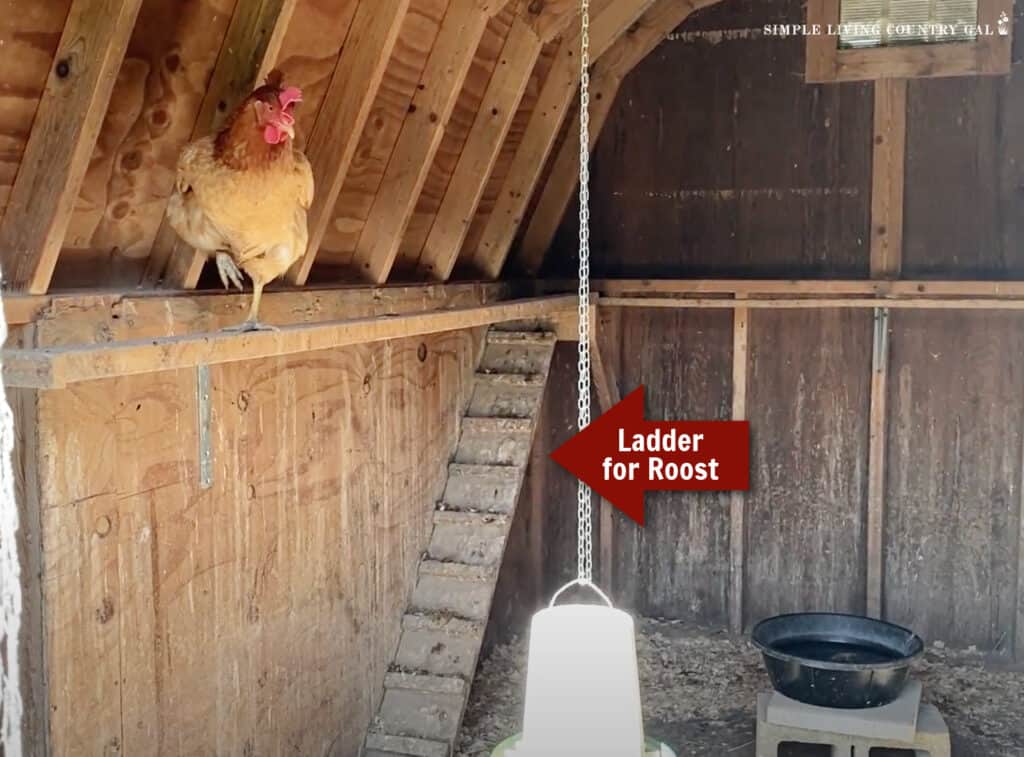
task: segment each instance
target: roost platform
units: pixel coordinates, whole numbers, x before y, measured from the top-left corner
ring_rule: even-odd
[[[0,19],[0,254],[9,337],[2,350],[3,378],[17,423],[16,466],[24,601],[21,659],[26,755],[438,756],[461,753],[459,731],[481,653],[524,632],[526,619],[564,579],[574,560],[574,480],[547,458],[574,431],[580,26],[579,0],[38,0]],[[905,45],[775,33],[776,26],[847,17],[836,0],[591,0],[593,382],[601,410],[644,383],[650,418],[750,419],[753,432],[749,493],[651,493],[643,531],[603,504],[595,526],[599,579],[619,604],[639,614],[740,635],[765,616],[795,610],[847,611],[885,617],[956,649],[973,647],[1003,672],[1024,660],[1024,194],[1024,79],[1016,51],[1021,12],[1010,0],[978,0],[973,19],[988,31],[960,40],[920,39]],[[191,140],[213,133],[274,67],[303,92],[295,129],[316,181],[307,249],[265,295],[260,315],[275,331],[224,332],[244,318],[250,295],[225,293],[207,259],[176,236],[167,215],[179,152]],[[964,755],[994,757],[994,746],[965,739]]]

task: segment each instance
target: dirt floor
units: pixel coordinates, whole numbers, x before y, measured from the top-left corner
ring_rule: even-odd
[[[673,747],[681,757],[754,757],[754,726],[753,707],[756,693],[770,687],[758,653],[747,641],[695,630],[678,623],[641,620],[637,642],[647,733]],[[1024,757],[1024,673],[989,664],[975,651],[952,653],[939,642],[930,647],[914,672],[924,685],[925,699],[939,707],[951,729],[954,757]],[[504,738],[520,730],[525,680],[526,645],[522,641],[494,649],[478,670],[457,754],[461,757],[479,757]],[[823,750],[811,748],[779,757],[817,757]]]

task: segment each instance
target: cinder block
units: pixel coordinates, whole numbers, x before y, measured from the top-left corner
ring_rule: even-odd
[[[935,706],[927,704],[920,704],[916,731],[911,740],[896,740],[873,736],[856,736],[833,731],[835,720],[831,718],[824,718],[818,728],[800,728],[772,723],[767,720],[767,708],[771,693],[762,693],[757,697],[756,757],[778,757],[780,744],[791,742],[832,747],[832,754],[853,757],[870,757],[870,750],[880,748],[913,750],[916,757],[951,757],[951,748],[948,728]],[[830,713],[835,712],[826,708],[818,708]]]
[[[864,709],[834,709],[804,704],[776,692],[771,692],[766,709],[766,719],[770,724],[815,730],[825,726],[830,732],[848,735],[891,739],[897,741],[911,742],[915,737],[923,687],[918,681],[910,681],[898,699],[888,705]]]

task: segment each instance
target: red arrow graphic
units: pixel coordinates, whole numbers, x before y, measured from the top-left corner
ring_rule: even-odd
[[[550,455],[555,461],[640,525],[644,525],[644,492],[652,490],[689,490],[720,491],[749,489],[749,423],[745,421],[645,421],[644,416],[644,388],[642,385]]]

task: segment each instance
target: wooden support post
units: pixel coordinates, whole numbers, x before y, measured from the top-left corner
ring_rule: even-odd
[[[1024,441],[1022,441],[1022,459],[1021,506],[1018,518],[1019,530],[1018,538],[1017,583],[1014,654],[1015,660],[1019,663],[1024,663]]]
[[[437,39],[424,68],[420,86],[415,95],[356,248],[352,262],[362,275],[374,283],[382,284],[387,280],[446,128],[490,16],[475,0],[453,0],[445,16]]]
[[[304,256],[288,273],[288,282],[298,285],[305,284],[332,216],[340,192],[399,34],[410,0],[361,0],[326,92],[321,109],[307,142],[306,154],[312,164],[316,187],[316,195],[309,213],[309,243]]]
[[[731,494],[730,507],[730,628],[734,634],[741,634],[744,629],[745,556],[746,550],[745,493],[734,490]],[[747,382],[749,353],[748,332],[749,324],[748,319],[749,311],[743,307],[737,307],[734,312],[733,357],[733,387],[732,420],[747,420]]]
[[[486,186],[542,48],[541,40],[523,18],[517,17],[513,23],[496,68],[485,92],[477,115],[459,158],[424,247],[418,266],[419,273],[435,280],[443,281],[449,278]]]
[[[903,228],[907,81],[900,79],[885,79],[875,82],[873,176],[871,220],[871,278],[898,278],[900,274]]]
[[[617,359],[620,353],[620,311],[616,309],[610,310],[599,310],[592,308],[594,327],[592,331],[592,370],[599,408],[602,414],[608,411],[621,400],[621,396],[618,381]],[[600,501],[599,526],[599,568],[600,582],[606,591],[613,592],[615,539],[615,507],[602,497]],[[601,346],[602,341],[611,348],[606,355]]]
[[[142,0],[74,0],[70,8],[43,94],[40,101],[0,229],[0,254],[3,260],[4,283],[8,289],[39,294],[47,292],[81,184],[82,184]]]
[[[217,131],[231,112],[265,77],[276,62],[285,33],[297,0],[252,0],[237,4],[197,116],[191,139],[195,139]],[[177,236],[165,216],[155,238],[142,283],[150,288],[163,279],[168,286],[185,289],[195,289],[206,259],[204,254],[188,248]]]
[[[906,80],[883,79],[875,83],[873,184],[872,189],[870,272],[873,279],[894,279],[899,277],[901,268],[906,129]],[[887,390],[890,354],[889,345],[890,308],[875,308],[874,315],[869,426],[867,526],[866,609],[868,615],[880,618],[883,614],[884,578],[885,475],[887,436]]]

